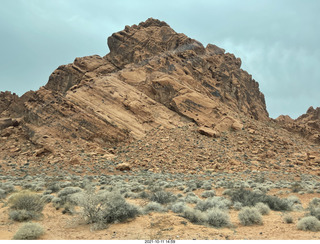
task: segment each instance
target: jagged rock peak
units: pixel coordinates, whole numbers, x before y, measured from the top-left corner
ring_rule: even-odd
[[[128,63],[139,63],[151,57],[167,51],[171,51],[176,50],[180,52],[187,50],[193,50],[198,54],[205,54],[205,49],[201,43],[184,35],[184,34],[175,32],[169,25],[162,21],[150,18],[144,22],[142,22],[138,25],[126,26],[124,30],[119,32],[114,33],[109,37],[107,42],[110,50],[110,54],[106,56],[112,61],[112,63],[121,68]]]

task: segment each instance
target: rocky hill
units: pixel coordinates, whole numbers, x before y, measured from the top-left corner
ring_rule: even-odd
[[[286,115],[286,116],[282,115],[277,118],[276,120],[281,126],[289,131],[300,134],[301,135],[316,143],[320,143],[320,108],[318,107],[315,109],[311,106],[307,111],[306,113],[298,117],[297,119],[293,120],[290,116]]]
[[[92,152],[106,158],[114,158],[117,146],[143,139],[152,132],[159,129],[167,130],[187,127],[208,136],[219,138],[231,132],[248,133],[242,137],[255,141],[254,134],[259,134],[262,149],[265,142],[288,143],[286,139],[273,139],[275,134],[270,134],[274,129],[267,129],[265,135],[257,132],[255,123],[264,123],[263,127],[272,122],[268,116],[264,96],[259,89],[259,84],[245,71],[241,69],[241,59],[210,43],[205,47],[199,42],[173,30],[167,23],[151,18],[137,25],[128,26],[108,38],[109,53],[103,57],[95,55],[75,59],[73,63],[59,66],[51,75],[47,84],[35,92],[31,91],[20,97],[9,92],[1,92],[0,97],[0,120],[1,146],[0,150],[3,160],[13,159],[17,161],[44,159],[49,163],[55,162],[72,163],[82,161],[77,156],[84,152]],[[310,122],[314,117],[310,112],[308,116],[301,116],[297,121],[302,124],[308,119],[310,128],[319,128],[317,123]],[[252,153],[250,143],[243,140],[242,152]],[[266,155],[267,149],[252,150],[257,154]],[[270,148],[269,157],[274,157],[276,145]],[[228,163],[230,158],[226,157],[220,163]],[[152,137],[152,140],[165,139]],[[295,147],[290,142],[289,147]]]

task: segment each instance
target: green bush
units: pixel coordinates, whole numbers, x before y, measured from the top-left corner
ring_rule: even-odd
[[[42,200],[40,195],[36,194],[26,191],[22,191],[20,192],[15,194],[10,197],[8,201],[9,204],[11,209],[18,210],[25,210],[37,212],[41,212],[45,206],[45,202]]]
[[[177,198],[173,193],[165,191],[161,190],[163,191],[158,191],[152,194],[150,200],[156,202],[160,203],[161,204],[165,204],[176,201]]]
[[[79,195],[78,203],[81,208],[82,206],[82,214],[88,223],[97,223],[106,225],[107,224],[118,222],[122,222],[130,218],[136,217],[140,212],[137,207],[126,202],[124,198],[118,193],[110,192],[103,192],[100,194],[95,194],[94,191],[86,191],[85,194]]]
[[[209,210],[207,209],[216,208],[225,209],[229,209],[232,203],[227,199],[223,197],[211,197],[213,198],[209,198],[204,201],[199,201],[196,206],[195,209],[197,209],[203,212]]]
[[[320,219],[320,207],[314,207],[310,209],[310,215],[316,217],[319,221]]]
[[[309,217],[305,217],[299,220],[297,224],[297,228],[300,230],[309,231],[313,231],[315,232],[320,231],[320,222],[316,217],[312,216],[307,216]]]
[[[187,219],[191,222],[197,224],[202,224],[206,222],[207,222],[207,220],[206,215],[202,212],[196,209],[193,209],[189,207],[186,207],[183,212],[181,216]]]
[[[199,197],[194,193],[192,192],[188,192],[190,193],[187,193],[185,198],[185,202],[190,203],[196,204],[197,203],[200,201],[201,201]]]
[[[22,209],[24,210],[10,210],[9,213],[9,218],[15,221],[23,222],[24,221],[28,221],[34,219],[39,219],[42,215],[43,214],[34,211],[30,211],[26,210]]]
[[[206,198],[214,197],[216,194],[217,193],[213,190],[207,190],[209,191],[204,191],[201,195],[201,197]]]
[[[171,210],[175,213],[181,213],[185,210],[186,206],[187,205],[183,202],[177,202],[179,203],[175,203],[171,206]]]
[[[288,223],[293,223],[293,217],[289,214],[285,214],[283,217],[283,218],[286,224],[287,223],[290,224]]]
[[[143,208],[143,212],[146,214],[150,212],[166,212],[167,210],[167,209],[163,207],[160,203],[154,202],[150,202]]]
[[[6,191],[2,189],[0,189],[0,199],[2,199],[6,198]]]
[[[291,210],[291,208],[289,203],[286,199],[282,199],[280,198],[275,196],[271,196],[263,194],[253,192],[242,188],[238,190],[233,190],[230,194],[231,199],[233,203],[238,202],[242,203],[243,206],[256,206],[254,205],[260,202],[264,203],[268,205],[270,209],[277,211],[286,211]]]
[[[260,214],[264,215],[268,215],[270,211],[270,210],[269,206],[261,202],[260,202],[256,204],[255,207],[260,213]]]
[[[238,215],[238,217],[240,221],[241,224],[245,226],[256,225],[260,225],[264,222],[262,222],[262,217],[258,210],[256,208],[252,207],[245,207],[241,209]]]
[[[36,223],[27,223],[20,227],[19,229],[15,234],[13,238],[15,240],[35,240],[39,238],[40,236],[44,234],[44,230],[42,226],[40,224]]]
[[[229,214],[221,209],[216,208],[210,210],[207,215],[207,223],[211,226],[218,228],[230,226],[231,224]]]
[[[238,211],[242,209],[243,206],[242,203],[238,202],[235,202],[233,205],[233,209],[238,210]]]

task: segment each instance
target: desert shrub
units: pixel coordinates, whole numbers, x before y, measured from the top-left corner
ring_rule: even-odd
[[[195,204],[199,202],[200,201],[201,201],[199,197],[195,194],[192,192],[190,192],[186,194],[185,201],[188,203],[193,203]]]
[[[59,191],[61,188],[59,183],[57,182],[51,182],[47,184],[47,190],[51,190],[53,194],[54,193],[59,192]]]
[[[15,240],[35,240],[39,238],[40,236],[44,234],[44,230],[42,226],[40,224],[36,223],[27,223],[20,227],[19,229],[15,234],[13,238]]]
[[[242,203],[238,202],[235,202],[233,205],[233,209],[237,210],[241,210],[243,206]]]
[[[83,190],[79,187],[65,187],[65,188],[58,192],[57,196],[60,198],[65,197],[65,196],[79,192],[80,192]]]
[[[138,198],[146,199],[150,198],[149,192],[148,194],[146,191],[141,191],[143,192],[138,193]]]
[[[197,224],[202,224],[206,222],[207,220],[206,215],[202,212],[196,209],[190,208],[191,207],[186,207],[182,213],[182,217],[186,218],[187,219],[191,222]]]
[[[315,197],[315,198],[312,199],[309,203],[308,208],[311,208],[309,209],[313,208],[320,207],[320,198]]]
[[[23,210],[10,210],[9,213],[9,218],[15,221],[23,222],[24,221],[28,221],[34,219],[39,219],[41,217],[41,213],[33,211],[30,211],[22,209]]]
[[[6,191],[2,189],[0,189],[0,199],[2,199],[6,198]]]
[[[41,200],[46,203],[50,203],[54,197],[53,195],[45,195],[41,197]]]
[[[215,208],[226,209],[230,208],[231,204],[230,200],[227,199],[222,197],[211,197],[213,198],[209,198],[204,201],[199,201],[196,206],[195,209],[197,209],[203,212],[209,210],[207,209]]]
[[[295,193],[297,193],[303,190],[303,188],[299,182],[294,182],[291,186],[291,191]]]
[[[220,209],[216,208],[214,208],[209,211],[207,215],[207,223],[211,226],[218,228],[229,226],[231,225],[230,218],[228,213]]]
[[[43,209],[45,204],[40,195],[36,194],[26,191],[22,191],[20,192],[15,194],[11,196],[8,200],[9,206],[10,204],[10,209],[17,210],[25,210],[37,212],[41,212]]]
[[[130,218],[132,218],[136,217],[140,213],[139,209],[135,206],[126,202],[124,198],[120,195],[117,194],[110,197],[106,203],[106,207],[103,212],[103,221],[106,223],[122,222]]]
[[[170,207],[173,212],[176,213],[181,213],[185,210],[186,206],[184,202],[177,202],[179,203],[175,203]]]
[[[72,183],[68,181],[64,181],[66,182],[62,182],[58,185],[60,185],[60,188],[72,187]]]
[[[238,217],[240,221],[241,224],[245,226],[254,225],[260,225],[264,222],[262,222],[262,217],[258,210],[256,208],[252,207],[245,207],[241,209],[238,215]]]
[[[161,190],[163,191],[158,191],[152,194],[150,198],[151,201],[157,202],[161,204],[165,204],[176,201],[177,198],[173,193],[165,191]]]
[[[208,182],[204,182],[204,183],[201,187],[202,189],[207,190],[211,190],[212,188],[212,184],[211,183],[207,181]]]
[[[256,204],[260,202],[264,203],[268,205],[270,209],[277,211],[282,211],[282,210],[286,211],[291,210],[289,202],[285,199],[281,199],[281,198],[275,196],[271,196],[263,194],[256,193],[249,190],[248,190],[241,188],[242,189],[231,191],[230,195],[232,202],[239,202],[243,204],[243,206],[253,206]]]
[[[293,223],[293,218],[290,214],[285,214],[283,217],[283,221],[284,219],[285,223],[289,223],[287,224],[292,223]]]
[[[59,208],[60,208],[62,204],[60,203],[62,203],[62,199],[58,197],[54,197],[51,201],[53,206],[58,209]]]
[[[260,214],[264,215],[268,215],[270,211],[270,210],[269,206],[261,202],[260,202],[256,204],[255,207],[260,213]]]
[[[137,207],[126,202],[124,198],[119,193],[111,192],[104,192],[100,194],[96,194],[92,191],[87,191],[81,196],[79,195],[78,205],[82,208],[82,216],[86,219],[87,223],[95,223],[108,224],[116,222],[122,222],[130,218],[134,218],[136,216],[141,213]]]
[[[319,221],[320,219],[320,207],[312,207],[310,210],[310,215],[316,217]]]
[[[8,182],[4,183],[3,182],[0,186],[1,186],[0,188],[5,191],[6,195],[7,194],[11,193],[15,191],[15,189],[14,185]]]
[[[320,231],[320,222],[316,217],[312,216],[307,216],[309,217],[304,217],[298,221],[297,226],[297,227],[299,230],[312,231]]]
[[[292,195],[292,196],[287,197],[287,201],[288,203],[292,208],[296,205],[301,204],[301,203],[300,199],[296,196]]]
[[[143,213],[148,214],[146,213],[153,212],[166,212],[167,210],[167,209],[163,207],[160,203],[154,202],[149,202],[143,209]]]
[[[201,195],[201,197],[206,198],[214,197],[216,194],[217,193],[213,190],[208,190],[210,191],[204,191]]]

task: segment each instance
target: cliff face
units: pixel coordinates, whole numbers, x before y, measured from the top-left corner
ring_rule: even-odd
[[[259,90],[259,85],[249,74],[241,69],[241,60],[233,55],[214,45],[210,44],[205,47],[199,42],[183,34],[177,33],[164,22],[150,18],[138,25],[126,26],[124,30],[113,34],[107,39],[110,53],[103,57],[96,55],[78,58],[71,64],[63,65],[57,68],[51,75],[47,84],[36,92],[30,92],[20,98],[10,94],[10,102],[1,102],[0,111],[2,117],[22,117],[22,123],[34,143],[43,144],[49,144],[52,148],[57,140],[71,140],[76,139],[103,145],[115,143],[121,141],[141,138],[150,130],[159,126],[170,128],[182,125],[188,122],[193,122],[200,126],[204,126],[219,132],[233,128],[241,128],[241,118],[247,117],[262,121],[268,120],[264,96]]]

